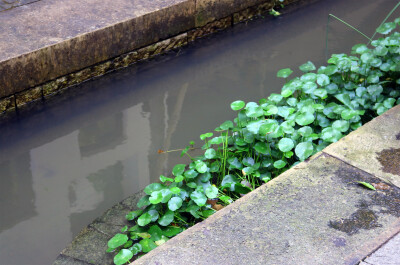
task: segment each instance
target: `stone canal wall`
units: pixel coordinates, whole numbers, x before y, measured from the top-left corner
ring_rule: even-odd
[[[270,10],[279,1],[269,0],[157,0],[150,1],[142,0],[111,0],[63,1],[42,0],[38,1],[27,1],[22,5],[12,5],[0,9],[0,93],[0,114],[16,110],[31,102],[41,101],[63,89],[108,72],[187,44],[196,39],[233,25]],[[284,0],[285,6],[292,3],[307,4],[318,0]]]

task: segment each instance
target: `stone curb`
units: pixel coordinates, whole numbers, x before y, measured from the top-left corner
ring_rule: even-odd
[[[56,93],[60,90],[133,63],[187,44],[195,39],[231,26],[265,12],[274,6],[273,0],[242,0],[238,1],[226,0],[157,0],[153,1],[135,0],[106,0],[102,1],[88,0],[84,2],[76,0],[66,2],[60,1],[41,0],[28,5],[5,11],[0,14],[0,30],[5,37],[0,42],[0,112],[2,113],[20,108],[30,102],[41,100]],[[296,2],[303,3],[310,3],[318,0],[284,0],[285,5]]]

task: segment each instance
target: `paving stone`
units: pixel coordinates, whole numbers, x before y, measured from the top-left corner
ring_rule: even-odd
[[[365,171],[392,183],[400,188],[400,105],[398,105],[340,140],[336,143],[332,144],[323,150],[323,151]]]
[[[54,265],[88,265],[91,264],[80,260],[75,259],[71,257],[66,256],[61,254],[62,255],[59,255],[53,264]]]
[[[110,237],[93,229],[89,228],[84,228],[74,240],[67,248],[63,250],[61,254],[66,256],[86,262],[90,264],[112,264],[113,260],[113,254],[104,252],[107,250],[107,243]]]
[[[398,234],[384,245],[367,258],[366,257],[365,262],[367,262],[367,264],[376,265],[400,265],[400,234]]]
[[[382,180],[326,154],[321,154],[307,163],[302,163],[220,211],[184,232],[137,260],[132,264],[303,264],[355,264],[400,230],[400,190],[388,184],[384,190],[372,191],[360,185],[355,181],[365,181],[378,184]]]

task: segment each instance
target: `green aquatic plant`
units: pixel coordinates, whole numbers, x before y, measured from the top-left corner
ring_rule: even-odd
[[[192,157],[187,153],[194,143],[183,149],[182,155],[188,155],[191,162],[187,164],[178,164],[173,167],[171,176],[160,175],[160,183],[152,183],[144,189],[145,195],[137,204],[138,210],[130,212],[126,217],[132,226],[126,226],[108,242],[108,252],[117,252],[114,261],[116,265],[126,263],[134,257],[150,251],[189,227],[211,215],[218,210],[300,162],[308,158],[376,116],[381,114],[400,102],[400,33],[392,32],[400,22],[397,18],[394,22],[384,23],[376,30],[384,36],[371,42],[371,47],[361,43],[352,48],[351,55],[341,54],[333,54],[328,60],[328,65],[317,68],[311,61],[307,62],[299,67],[303,74],[290,80],[286,79],[294,72],[288,68],[278,71],[277,76],[286,80],[283,86],[280,94],[271,94],[268,98],[246,103],[240,100],[233,102],[230,107],[237,114],[233,121],[225,121],[212,132],[208,132],[201,135],[203,155]]]

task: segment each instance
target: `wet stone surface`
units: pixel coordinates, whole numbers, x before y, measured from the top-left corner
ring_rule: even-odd
[[[392,149],[387,149],[383,150],[376,155],[378,155],[377,160],[381,163],[383,172],[389,173],[400,176],[400,147],[399,149],[395,149],[391,148]],[[396,138],[400,135],[397,135],[396,137]]]

